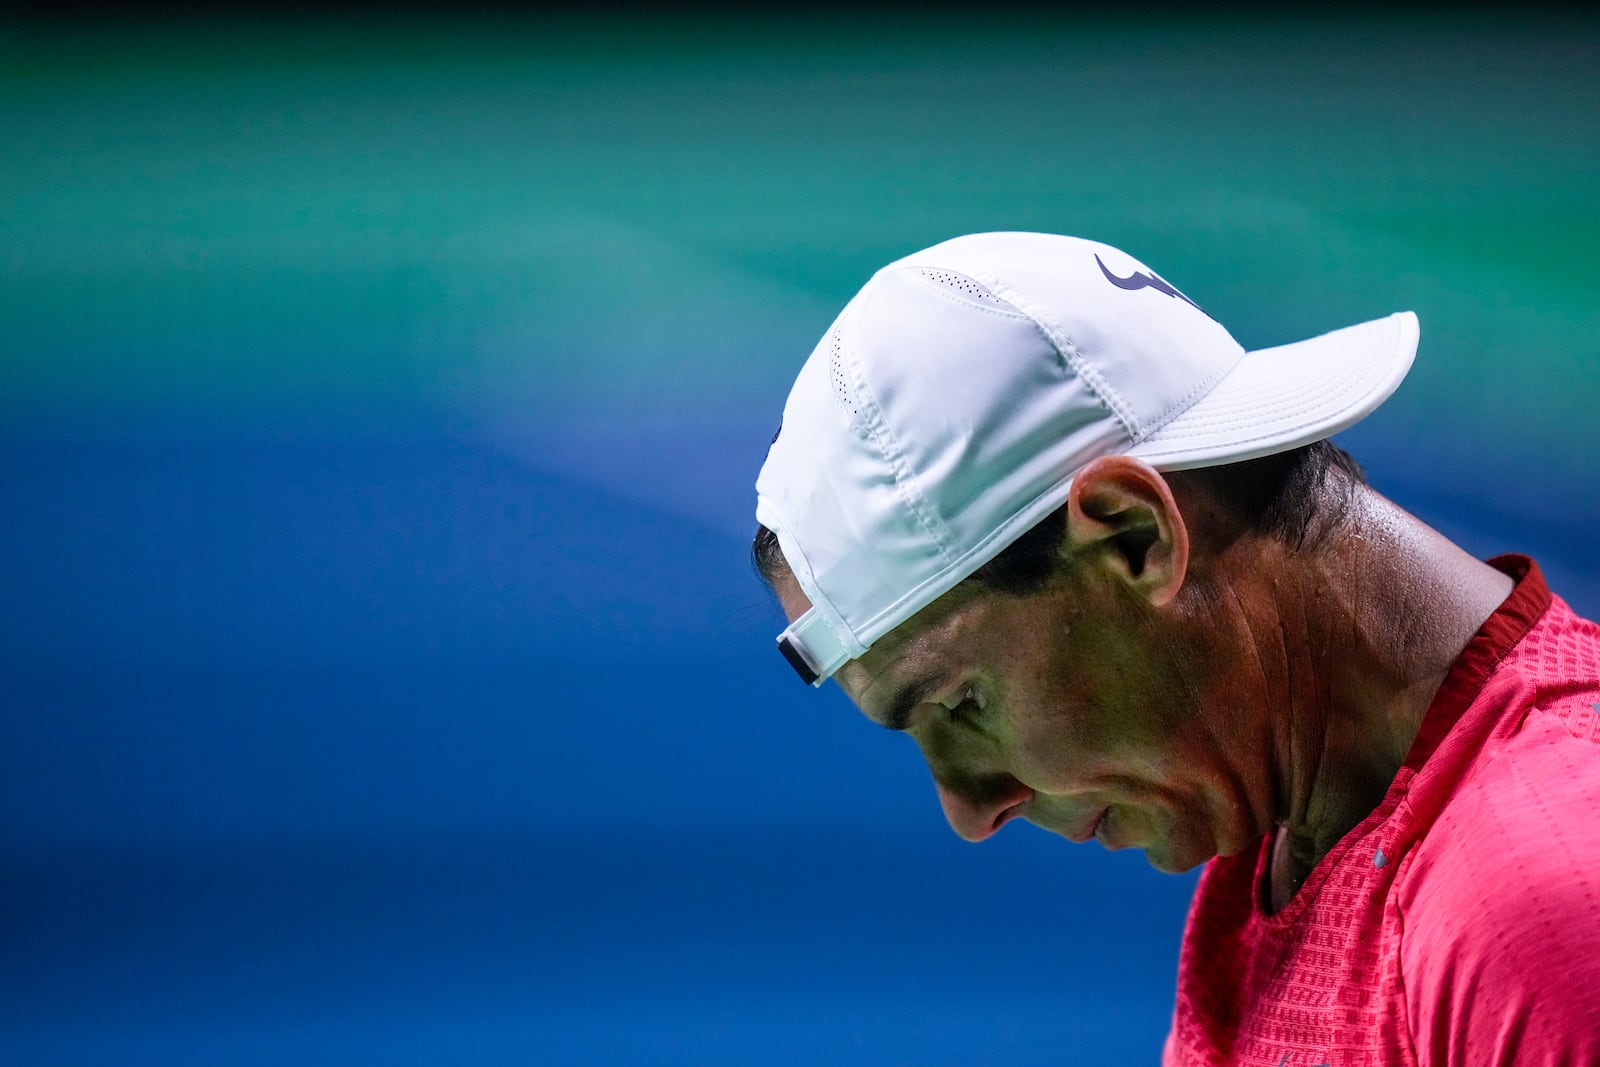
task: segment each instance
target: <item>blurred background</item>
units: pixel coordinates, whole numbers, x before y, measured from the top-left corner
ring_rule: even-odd
[[[747,564],[755,477],[793,374],[843,302],[882,263],[962,231],[1030,228],[1092,236],[1139,256],[1258,348],[1409,308],[1422,317],[1419,364],[1381,413],[1342,437],[1380,488],[1479,554],[1529,551],[1577,609],[1600,614],[1596,521],[1600,23],[1562,11],[1048,16],[1029,11],[815,16],[478,14],[12,19],[0,23],[0,1061],[9,1064],[1153,1064],[1168,1023],[1179,933],[1192,880],[1017,826],[977,849],[948,833],[914,745],[863,722],[836,689],[808,692],[771,650],[781,619]]]

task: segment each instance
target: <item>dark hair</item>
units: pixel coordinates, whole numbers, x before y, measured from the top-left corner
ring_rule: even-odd
[[[1367,483],[1358,461],[1330,441],[1324,440],[1275,455],[1186,472],[1203,483],[1223,506],[1249,530],[1278,539],[1294,551],[1319,547],[1345,517],[1357,487]],[[1066,525],[1066,510],[1063,506],[1044,518],[966,580],[1009,595],[1027,595],[1042,589],[1055,572]],[[769,585],[788,568],[775,534],[763,526],[757,530],[750,552],[755,569]]]
[[[1327,439],[1288,452],[1189,472],[1209,488],[1214,497],[1250,530],[1274,537],[1294,551],[1319,548],[1344,520],[1359,487],[1368,484],[1364,472],[1355,458]]]

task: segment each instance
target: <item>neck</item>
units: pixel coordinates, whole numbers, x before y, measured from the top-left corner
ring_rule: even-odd
[[[1360,491],[1345,522],[1322,551],[1290,555],[1276,547],[1264,549],[1280,558],[1257,561],[1261,573],[1286,576],[1274,586],[1264,611],[1250,625],[1258,656],[1278,658],[1283,692],[1276,694],[1268,729],[1274,758],[1271,809],[1277,832],[1272,865],[1271,903],[1274,910],[1286,903],[1330,848],[1377,807],[1402,764],[1436,691],[1464,646],[1510,592],[1512,580],[1468,554],[1375,492]]]

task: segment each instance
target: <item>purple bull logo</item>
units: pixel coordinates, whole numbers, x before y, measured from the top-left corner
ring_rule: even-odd
[[[1167,282],[1152,273],[1137,271],[1125,278],[1113,274],[1096,254],[1095,259],[1106,279],[1119,288],[1130,291],[1135,291],[1145,288],[1150,288],[1174,298],[1180,299],[1210,317],[1207,312]]]

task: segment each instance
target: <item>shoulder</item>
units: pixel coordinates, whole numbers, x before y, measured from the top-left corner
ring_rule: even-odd
[[[1600,697],[1591,693],[1528,709],[1512,733],[1498,740],[1460,784],[1416,846],[1399,900],[1404,932],[1400,964],[1413,1033],[1422,1063],[1477,1064],[1600,1062],[1600,1001],[1590,992],[1600,980],[1600,819],[1600,735],[1571,729],[1572,718]]]

